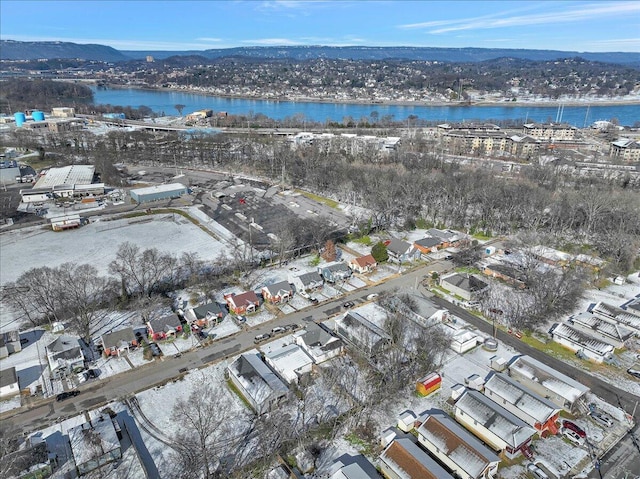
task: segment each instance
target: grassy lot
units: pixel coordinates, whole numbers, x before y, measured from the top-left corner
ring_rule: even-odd
[[[488,235],[483,232],[477,232],[472,235],[473,238],[479,240],[484,241],[492,239],[492,235]]]
[[[322,203],[332,208],[337,209],[339,204],[337,201],[314,194],[306,191],[300,190],[296,190],[296,192],[301,194],[304,196],[317,202]]]
[[[554,341],[550,341],[546,344],[528,334],[523,334],[521,341],[535,348],[559,359],[574,361],[576,358],[575,353]],[[593,371],[597,369],[599,365],[590,361],[584,360],[579,364],[584,368],[590,371]]]

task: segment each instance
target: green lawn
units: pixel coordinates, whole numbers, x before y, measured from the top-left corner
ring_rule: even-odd
[[[300,190],[295,190],[304,196],[317,202],[322,203],[332,208],[337,209],[339,204],[337,201],[317,195],[306,191]]]

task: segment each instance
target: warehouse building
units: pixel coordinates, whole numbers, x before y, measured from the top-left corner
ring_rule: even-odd
[[[167,200],[178,198],[188,193],[188,189],[181,183],[173,183],[141,188],[131,190],[130,193],[132,200],[138,203],[144,203],[156,201]]]

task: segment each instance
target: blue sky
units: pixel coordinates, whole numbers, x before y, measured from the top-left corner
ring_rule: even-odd
[[[640,52],[640,2],[608,0],[598,2],[573,0],[567,1],[394,1],[281,0],[181,1],[102,1],[98,0],[56,1],[1,0],[0,5],[0,38],[28,41],[53,40],[105,44],[122,50],[198,50],[244,46],[287,45],[339,45],[522,48],[599,52],[606,51]]]

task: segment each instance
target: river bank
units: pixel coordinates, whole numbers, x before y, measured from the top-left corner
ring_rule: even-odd
[[[558,99],[544,98],[536,99],[518,98],[514,101],[510,99],[455,101],[431,100],[385,100],[330,98],[322,98],[303,96],[277,97],[265,95],[257,95],[251,96],[245,95],[225,94],[192,88],[182,88],[107,84],[107,88],[118,89],[134,89],[143,91],[183,93],[228,99],[251,100],[270,102],[315,103],[327,104],[399,106],[410,107],[416,106],[427,107],[464,107],[469,106],[486,107],[557,107],[561,105],[578,107],[597,106],[640,105],[640,95],[628,95],[624,98],[594,97],[577,99],[573,98],[562,98]]]

